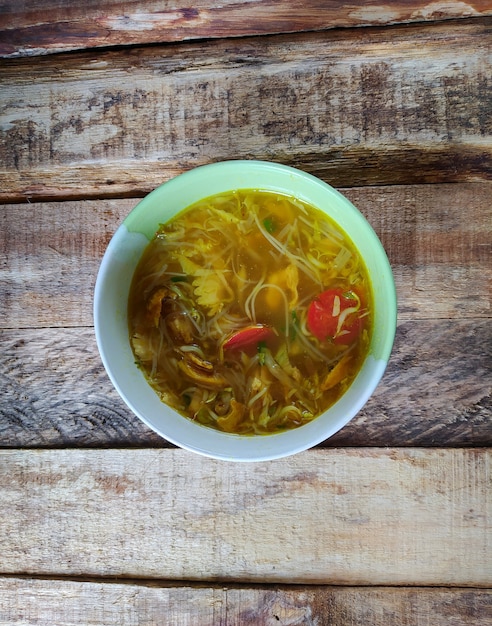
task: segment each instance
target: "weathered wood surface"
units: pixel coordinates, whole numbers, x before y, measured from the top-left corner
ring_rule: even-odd
[[[492,446],[492,325],[489,320],[423,320],[403,323],[398,327],[394,350],[382,382],[361,412],[340,432],[325,442],[326,446]],[[167,442],[149,430],[126,406],[116,393],[105,373],[98,354],[92,328],[82,329],[28,329],[0,331],[0,447],[99,446],[168,446]]]
[[[360,5],[306,0],[301,10],[289,1],[226,0],[211,7],[200,3],[117,0],[0,2],[0,56],[23,57],[0,60],[0,202],[0,245],[0,621],[0,625],[79,624],[288,624],[484,626],[492,621],[490,467],[492,436],[492,373],[490,180],[492,176],[491,2],[434,2],[418,0],[383,5],[375,0]],[[248,465],[219,463],[170,447],[129,412],[110,384],[96,350],[91,316],[93,285],[102,254],[114,230],[139,197],[172,176],[195,165],[229,158],[263,158],[300,166],[344,190],[375,227],[393,264],[399,295],[399,323],[393,355],[380,387],[357,417],[321,447],[281,461]],[[131,47],[53,55],[46,53],[115,44]],[[398,23],[411,25],[332,30],[336,26]],[[318,32],[278,35],[293,30]]]
[[[36,626],[49,623],[59,626],[126,626],[158,624],[162,625],[197,626],[321,626],[329,624],[340,626],[353,626],[358,623],[367,626],[393,626],[430,624],[437,626],[485,626],[492,617],[492,591],[484,589],[400,588],[359,588],[320,586],[300,587],[223,587],[171,586],[161,587],[148,584],[105,584],[90,582],[27,580],[23,578],[0,578],[0,623],[10,626]]]
[[[492,224],[490,203],[492,184],[461,184],[353,188],[341,190],[361,211],[373,226],[385,247],[394,271],[399,301],[399,319],[403,321],[419,319],[473,319],[491,316],[492,244]],[[98,201],[72,201],[61,203],[40,203],[0,206],[0,262],[1,280],[0,328],[92,326],[93,287],[101,259],[111,236],[136,203],[136,199]]]
[[[90,0],[82,3],[71,0],[61,3],[55,0],[38,0],[13,4],[7,0],[1,0],[0,5],[0,56],[10,57],[41,54],[92,47],[178,41],[186,39],[232,37],[248,35],[317,30],[339,27],[441,20],[492,15],[491,0],[445,1],[417,0],[386,3],[376,0],[367,0],[359,5],[342,1],[304,0],[301,8],[290,0],[226,0],[218,3],[177,0],[173,2],[125,0]]]
[[[490,540],[490,465],[492,451],[484,449],[347,449],[310,451],[281,461],[253,464],[221,463],[180,450],[116,450],[0,451],[0,542],[2,574],[144,578],[203,581],[375,585],[431,585],[484,587],[492,585],[492,556]]]
[[[341,30],[258,38],[247,38],[52,56],[33,59],[3,60],[0,67],[0,199],[5,202],[44,198],[138,195],[145,193],[164,180],[194,165],[231,158],[264,158],[295,165],[340,186],[379,184],[478,181],[492,178],[492,100],[490,87],[492,24],[490,17],[437,24]]]

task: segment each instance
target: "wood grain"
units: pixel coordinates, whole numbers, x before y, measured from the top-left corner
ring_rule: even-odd
[[[445,318],[452,319],[473,319],[491,316],[492,246],[492,224],[490,213],[491,184],[463,184],[375,187],[340,189],[364,214],[376,231],[385,247],[392,265],[398,292],[400,320]],[[110,237],[136,203],[135,199],[97,201],[74,201],[0,206],[0,269],[1,275],[0,328],[91,326],[92,322],[93,289],[99,265]]]
[[[298,5],[288,0],[227,0],[217,3],[178,0],[171,2],[146,1],[144,5],[136,0],[89,0],[81,4],[72,0],[61,3],[53,0],[14,4],[5,0],[0,1],[0,55],[6,57],[42,54],[91,47],[177,41],[187,39],[233,37],[258,34],[271,34],[374,24],[378,25],[402,22],[434,21],[456,18],[492,15],[492,8],[488,0],[433,2],[426,0],[399,1],[389,4],[374,0],[368,0],[359,6],[338,0],[327,3],[322,0],[305,0],[300,11]]]
[[[492,446],[492,326],[489,320],[439,321],[406,322],[399,325],[393,353],[382,382],[361,412],[343,429],[323,444],[329,446]],[[26,329],[0,332],[0,447],[169,446],[167,442],[152,432],[127,409],[107,378],[97,351],[92,329]]]
[[[492,591],[484,589],[400,588],[362,588],[319,586],[233,587],[161,586],[138,583],[123,584],[116,582],[109,583],[42,580],[19,578],[0,578],[0,623],[12,626],[33,626],[46,623],[45,615],[50,615],[50,622],[60,626],[125,626],[159,624],[170,624],[182,626],[310,626],[332,624],[339,626],[353,626],[359,624],[382,626],[422,625],[431,622],[433,626],[484,626],[492,616]]]
[[[480,181],[492,178],[490,56],[491,18],[437,24],[328,31],[304,34],[188,43],[3,61],[0,66],[0,199],[4,202],[38,199],[141,195],[180,171],[203,163],[233,158],[263,158],[299,166],[340,187],[376,184]]]
[[[492,584],[492,556],[490,542],[490,450],[349,449],[312,451],[279,461],[253,464],[220,463],[180,450],[116,450],[0,451],[0,524],[1,574],[11,574],[172,579],[176,580],[371,585],[432,585],[486,587]]]

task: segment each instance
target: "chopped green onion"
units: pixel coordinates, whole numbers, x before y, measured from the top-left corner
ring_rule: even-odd
[[[264,365],[265,363],[266,342],[265,341],[261,341],[257,343],[258,361],[260,365]]]
[[[263,221],[263,224],[268,233],[272,234],[274,232],[275,228],[273,221],[273,220],[270,216],[269,218],[265,218]]]
[[[289,337],[292,342],[295,338],[297,334],[299,326],[299,319],[296,311],[292,309],[291,314],[291,323],[289,326]]]

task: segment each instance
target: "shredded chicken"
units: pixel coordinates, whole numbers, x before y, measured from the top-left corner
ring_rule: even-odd
[[[194,290],[197,297],[197,302],[199,305],[207,308],[209,316],[215,315],[223,309],[225,302],[231,300],[230,294],[228,294],[224,284],[214,270],[201,270],[200,274],[196,276],[193,282]]]
[[[349,367],[351,359],[351,354],[346,354],[333,368],[327,375],[321,384],[321,390],[325,391],[334,387],[340,383],[347,376],[349,372]]]
[[[223,430],[227,432],[235,432],[239,424],[242,420],[244,416],[246,407],[232,398],[230,405],[230,409],[227,415],[217,418],[217,425]]]
[[[148,362],[152,361],[153,357],[153,351],[149,335],[143,335],[139,333],[135,333],[131,338],[131,343],[133,350],[135,354],[141,362]]]
[[[267,288],[266,299],[266,303],[271,309],[275,309],[282,305],[282,293],[286,294],[289,307],[292,311],[296,306],[298,301],[298,292],[299,272],[297,266],[293,264],[289,264],[286,268],[277,271],[269,275],[266,283],[272,285],[280,289],[272,288]]]

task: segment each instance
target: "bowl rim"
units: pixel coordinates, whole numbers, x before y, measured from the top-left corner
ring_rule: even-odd
[[[263,461],[286,457],[319,444],[340,430],[360,411],[380,382],[392,350],[396,329],[397,306],[396,291],[392,270],[383,246],[372,227],[359,210],[343,195],[326,182],[297,168],[269,161],[236,159],[202,165],[182,173],[161,184],[139,201],[115,232],[102,258],[95,285],[93,310],[96,341],[103,364],[114,387],[131,411],[153,430],[170,443],[208,457],[232,461]],[[225,433],[197,424],[162,403],[134,363],[133,352],[129,368],[129,336],[126,309],[129,286],[133,273],[128,279],[128,273],[136,264],[158,225],[192,204],[188,199],[210,197],[210,193],[197,194],[196,188],[199,181],[213,181],[224,191],[241,188],[275,190],[270,181],[254,187],[227,184],[231,180],[239,181],[242,175],[248,180],[258,177],[262,180],[282,181],[284,188],[302,187],[302,192],[291,190],[291,195],[304,200],[331,215],[352,240],[356,231],[370,257],[370,263],[377,268],[377,278],[369,270],[373,291],[376,279],[380,292],[375,308],[374,333],[369,354],[358,375],[347,392],[327,411],[302,427],[270,435],[248,436]],[[330,211],[309,199],[314,195],[331,201]],[[159,207],[159,222],[155,220],[156,207],[164,198],[171,199],[165,210]],[[126,328],[127,347],[120,347],[122,328]],[[108,313],[116,315],[115,325],[108,319]],[[367,265],[367,254],[361,253]]]

